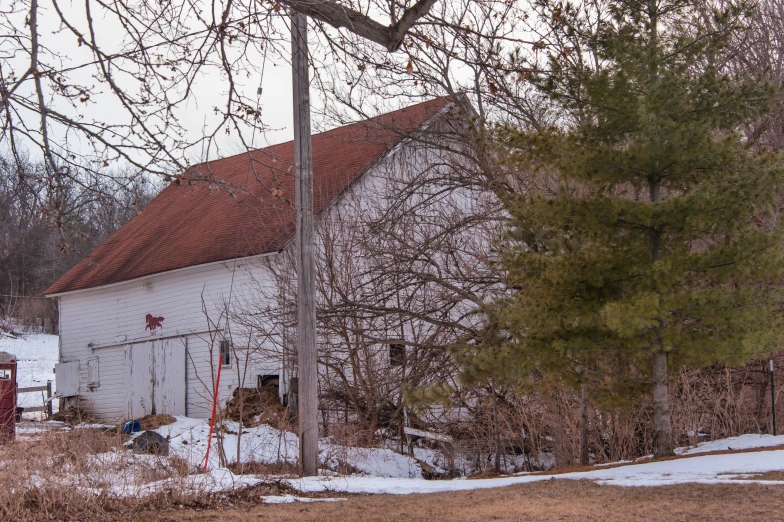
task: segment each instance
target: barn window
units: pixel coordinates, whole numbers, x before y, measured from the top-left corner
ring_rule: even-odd
[[[231,367],[231,361],[230,342],[227,340],[221,340],[219,344],[221,364],[225,367]]]
[[[403,366],[405,363],[405,346],[402,342],[396,341],[398,342],[391,342],[389,345],[390,365],[395,366]]]

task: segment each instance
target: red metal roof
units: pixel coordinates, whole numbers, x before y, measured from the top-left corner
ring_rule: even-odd
[[[51,286],[44,294],[54,294],[101,286],[186,267],[280,250],[295,233],[293,157],[293,141],[194,166],[177,181],[170,184],[139,213]],[[317,213],[365,172],[368,167],[408,134],[419,128],[448,102],[446,98],[439,98],[368,120],[313,135],[314,209]]]

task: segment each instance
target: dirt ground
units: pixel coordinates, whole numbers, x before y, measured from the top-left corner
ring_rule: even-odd
[[[551,480],[545,482],[466,492],[400,496],[390,495],[349,496],[343,501],[331,503],[301,503],[270,505],[262,504],[249,509],[196,511],[187,510],[150,514],[142,520],[181,521],[333,521],[337,522],[368,521],[391,522],[448,521],[452,522],[517,521],[533,522],[576,521],[626,522],[631,521],[784,521],[784,487],[757,485],[703,485],[691,484],[663,487],[628,487],[600,486],[588,481]]]

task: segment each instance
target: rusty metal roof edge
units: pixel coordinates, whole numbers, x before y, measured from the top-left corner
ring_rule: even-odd
[[[249,260],[253,258],[261,258],[268,257],[279,254],[283,249],[273,251],[238,257],[230,257],[225,259],[192,265],[182,267],[174,269],[161,271],[143,275],[134,278],[105,284],[101,285],[58,292],[43,295],[49,298],[58,298],[64,296],[68,296],[77,293],[82,293],[92,291],[98,291],[113,287],[130,284],[149,278],[164,275],[210,267],[210,266],[224,264],[237,260]]]

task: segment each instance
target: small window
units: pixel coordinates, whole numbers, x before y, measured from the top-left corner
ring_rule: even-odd
[[[390,365],[395,366],[403,366],[405,363],[405,345],[400,342],[393,342],[389,344]]]
[[[88,386],[92,389],[100,387],[99,366],[99,359],[96,355],[92,357],[88,358],[87,362],[88,372]]]
[[[221,340],[219,344],[221,362],[222,366],[227,367],[231,367],[231,357],[230,344],[228,340]]]

